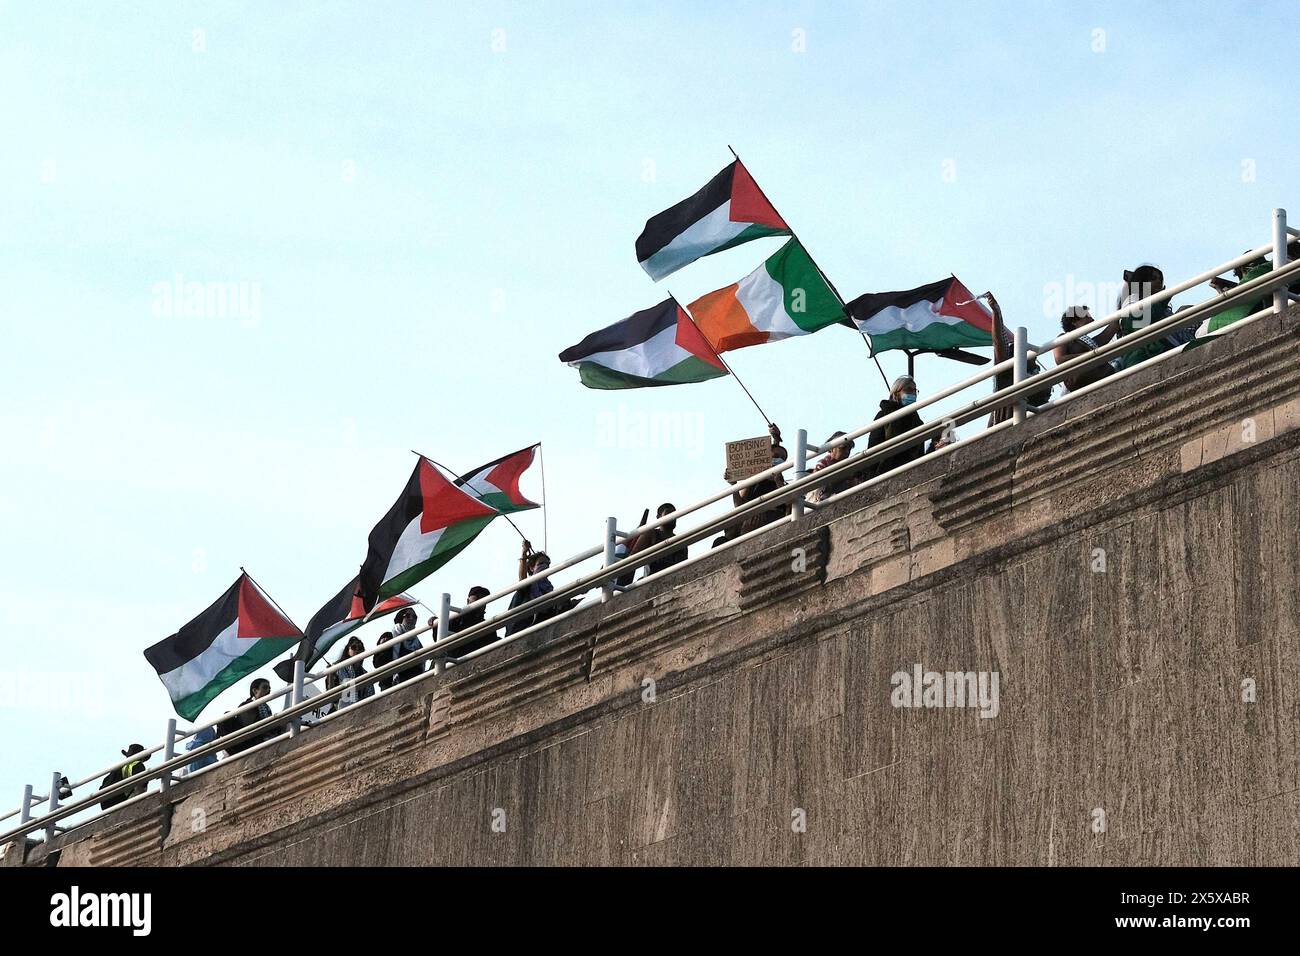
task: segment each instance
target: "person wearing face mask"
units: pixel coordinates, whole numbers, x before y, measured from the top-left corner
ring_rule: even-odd
[[[874,418],[878,420],[913,405],[917,398],[917,387],[914,378],[905,375],[897,378],[892,384],[888,398],[880,402],[880,410]],[[869,449],[921,426],[923,422],[914,410],[880,428],[871,431],[868,443]],[[918,440],[916,443],[899,449],[893,454],[878,464],[874,470],[874,475],[880,475],[917,459],[924,454],[924,443]]]

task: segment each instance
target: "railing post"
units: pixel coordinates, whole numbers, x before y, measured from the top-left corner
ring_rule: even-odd
[[[299,658],[294,661],[293,685],[290,697],[291,706],[301,703],[303,699],[303,694],[305,671],[305,662]],[[290,737],[295,737],[300,733],[302,721],[300,716],[294,716],[290,722]]]
[[[607,567],[616,562],[617,530],[617,521],[615,517],[607,517],[606,522],[604,556],[604,566]],[[602,585],[602,603],[608,602],[615,592],[613,579],[605,581]]]
[[[1014,334],[1014,356],[1013,383],[1018,384],[1028,377],[1027,350],[1028,350],[1027,329],[1022,326],[1016,328]],[[1027,398],[1021,397],[1015,404],[1014,418],[1015,424],[1021,424],[1025,422],[1027,413]]]
[[[451,597],[449,593],[442,593],[440,601],[435,642],[441,642],[449,636]],[[442,656],[435,656],[433,663],[433,670],[435,674],[443,674],[444,664]]]
[[[32,819],[31,814],[31,808],[33,793],[33,788],[31,784],[24,785],[23,800],[20,815],[20,825],[28,823]]]
[[[49,797],[47,807],[47,811],[51,816],[51,823],[45,830],[47,842],[57,834],[57,829],[53,821],[52,816],[58,808],[59,802],[59,793],[61,781],[61,774],[56,770],[52,774],[51,788],[49,792]]]
[[[807,468],[808,450],[808,434],[806,429],[798,429],[796,437],[794,480],[797,482],[808,474]],[[805,513],[805,495],[801,494],[794,500],[792,511],[796,520]]]
[[[174,717],[168,720],[164,745],[163,758],[164,763],[168,762],[175,757],[175,744],[177,732],[177,722]],[[169,771],[160,778],[160,786],[165,793],[177,778]]]
[[[1287,247],[1289,236],[1287,229],[1287,219],[1285,209],[1274,209],[1273,217],[1274,221],[1274,243],[1273,272],[1282,269],[1287,263]],[[1279,316],[1284,313],[1288,302],[1288,289],[1285,285],[1274,291],[1274,306]]]

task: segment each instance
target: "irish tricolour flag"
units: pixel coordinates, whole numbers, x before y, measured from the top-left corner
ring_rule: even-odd
[[[194,720],[209,702],[225,689],[292,647],[303,637],[298,628],[284,616],[246,574],[242,575],[216,602],[170,637],[148,648],[144,653],[167,689],[177,713],[186,720]]]
[[[589,335],[579,343],[560,353],[560,359],[579,370],[581,382],[589,388],[613,389],[658,386],[698,382],[728,374],[726,370],[690,318],[672,297],[656,305]]]
[[[520,475],[532,460],[534,446],[474,470],[454,483],[443,477],[430,460],[421,456],[402,494],[371,532],[368,553],[359,575],[361,600],[367,611],[406,590],[454,558],[502,511],[493,505],[494,501],[505,509],[518,510],[536,506],[521,495],[518,485]]]
[[[955,276],[946,279],[906,291],[865,294],[847,303],[847,309],[856,327],[870,337],[873,354],[892,349],[936,350],[974,346],[992,346],[993,315]]]
[[[737,160],[726,167],[700,191],[648,220],[636,244],[637,257],[644,270],[656,281],[703,257],[758,238],[791,234],[788,226],[765,197],[743,165]]]
[[[845,313],[838,299],[800,243],[792,238],[759,268],[738,282],[697,299],[687,307],[695,322],[718,353],[813,332],[845,320]]]

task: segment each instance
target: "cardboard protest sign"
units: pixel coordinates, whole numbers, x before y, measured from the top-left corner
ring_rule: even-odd
[[[726,469],[724,473],[725,480],[738,481],[758,473],[772,466],[772,445],[770,437],[764,436],[726,443]]]

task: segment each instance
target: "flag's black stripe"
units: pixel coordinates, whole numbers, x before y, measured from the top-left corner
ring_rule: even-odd
[[[351,613],[352,602],[358,583],[358,577],[354,577],[350,582],[315,613],[308,623],[304,636],[293,655],[275,665],[274,670],[278,677],[287,682],[293,679],[293,661],[301,659],[309,667],[313,660],[317,640],[326,629],[346,619]]]
[[[212,643],[214,639],[237,619],[239,607],[239,591],[243,578],[242,574],[231,587],[208,608],[174,634],[145,650],[144,655],[160,676],[176,669],[201,655]]]
[[[308,624],[298,656],[305,660],[310,660],[317,638],[328,628],[347,619],[351,612],[353,600],[359,579],[355,576],[351,581],[314,614]]]
[[[730,200],[736,161],[725,168],[697,193],[649,219],[636,243],[636,251],[639,262],[644,262],[667,245],[690,226]]]
[[[851,317],[860,322],[866,321],[879,312],[887,308],[896,307],[903,309],[922,301],[934,302],[944,297],[949,287],[954,280],[951,277],[910,290],[879,293],[870,293],[859,296],[848,303],[846,308]]]
[[[677,303],[672,297],[650,308],[638,312],[623,320],[589,335],[576,345],[565,350],[558,356],[562,362],[573,362],[601,352],[622,350],[641,344],[670,326],[675,327],[677,323]]]
[[[422,460],[418,460],[403,492],[385,515],[375,526],[369,536],[369,549],[359,575],[363,605],[368,610],[373,608],[384,580],[384,575],[398,540],[409,523],[423,512],[423,497],[419,480],[419,472]]]

